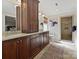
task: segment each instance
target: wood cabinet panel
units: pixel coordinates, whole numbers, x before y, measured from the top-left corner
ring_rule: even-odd
[[[18,55],[19,59],[29,59],[29,39],[26,37],[21,37],[23,38],[19,38],[19,41],[17,49],[18,47]]]
[[[17,47],[16,41],[12,40],[10,41],[4,41],[2,45],[2,59],[17,59],[17,55],[16,50],[17,52],[17,48],[16,45]]]
[[[43,46],[45,47],[49,42],[49,35],[46,31],[43,35]]]
[[[30,54],[31,59],[33,58],[40,52],[41,48],[40,44],[41,42],[39,36],[40,35],[33,35],[35,36],[31,36],[31,49],[30,47],[31,51],[31,56]]]
[[[27,33],[37,32],[38,30],[38,24],[39,26],[38,17],[38,0],[26,0],[26,2],[25,2],[22,0],[21,5],[21,10],[22,8],[21,12],[22,16],[21,15],[22,23],[22,32]]]
[[[29,59],[29,44],[30,46],[29,42],[29,38],[25,37],[23,37],[21,38],[14,39],[7,41],[3,41],[2,49],[3,49],[2,53],[3,55],[3,59]]]
[[[43,48],[43,33],[38,34],[41,35],[39,37],[40,41],[41,51]]]
[[[39,25],[38,18],[38,0],[30,0],[32,1],[31,6],[31,14],[32,12],[31,17],[31,22],[32,20],[31,25],[31,32],[37,32],[38,30],[38,23]]]

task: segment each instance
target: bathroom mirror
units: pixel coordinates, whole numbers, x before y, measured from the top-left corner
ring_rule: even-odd
[[[2,0],[2,28],[3,32],[8,31],[20,31],[20,29],[17,29],[17,21],[16,21],[18,17],[17,16],[17,6],[20,6],[18,5],[17,5],[16,1],[18,0]],[[19,12],[20,12],[20,11],[19,10]],[[19,26],[20,26],[20,25],[19,24]]]
[[[16,30],[16,17],[5,15],[5,31],[9,31]]]

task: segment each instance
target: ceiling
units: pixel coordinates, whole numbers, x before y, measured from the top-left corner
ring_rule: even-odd
[[[76,3],[77,5],[76,0],[40,0],[39,7],[39,11],[44,14],[48,16],[59,14],[65,12],[69,11],[73,11],[76,10]],[[16,0],[2,0],[2,6],[3,12],[5,12],[15,14],[16,10],[15,5]],[[57,2],[58,6],[56,6],[56,4]]]
[[[76,3],[77,5],[76,0],[40,0],[39,7],[39,11],[44,14],[48,16],[55,15],[62,13],[76,10]],[[59,6],[56,6],[56,2],[58,5]]]

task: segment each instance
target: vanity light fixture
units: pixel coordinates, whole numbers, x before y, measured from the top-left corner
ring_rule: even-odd
[[[45,15],[42,15],[42,17],[45,17]]]
[[[16,1],[16,6],[21,6],[21,0],[17,0],[19,1]]]
[[[39,12],[40,17],[41,15],[43,14]]]
[[[39,11],[39,16],[42,16],[44,18],[49,18],[47,16],[40,12]]]
[[[16,1],[19,3],[17,4],[21,4],[21,0]]]

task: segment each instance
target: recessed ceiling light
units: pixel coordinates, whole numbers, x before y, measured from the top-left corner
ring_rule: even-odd
[[[55,3],[56,6],[58,6],[58,3]]]

